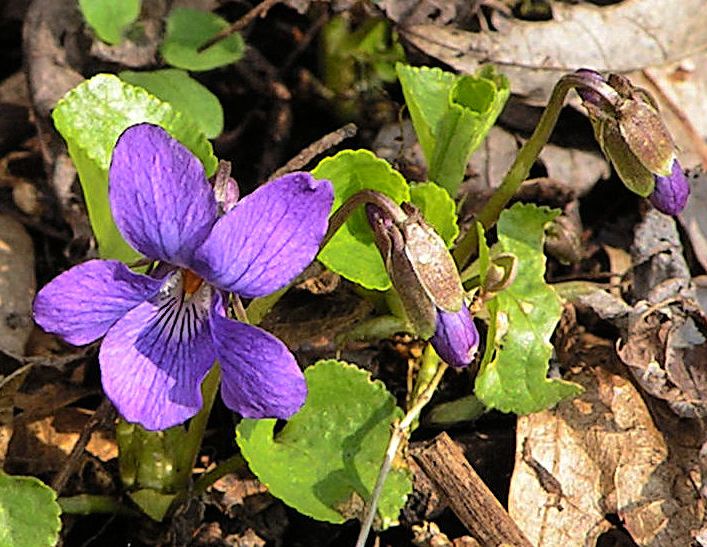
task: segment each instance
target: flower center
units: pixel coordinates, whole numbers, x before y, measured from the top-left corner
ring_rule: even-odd
[[[187,296],[191,296],[193,294],[199,289],[203,282],[203,279],[189,269],[183,269],[182,271],[183,279],[183,289]]]

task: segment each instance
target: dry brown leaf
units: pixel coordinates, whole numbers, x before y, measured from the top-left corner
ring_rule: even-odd
[[[675,61],[703,50],[707,45],[707,11],[703,0],[627,0],[608,7],[599,7],[589,4],[553,3],[553,20],[540,22],[508,20],[500,32],[475,33],[457,29],[432,25],[412,25],[401,28],[401,35],[422,51],[462,72],[472,73],[483,63],[495,63],[510,79],[513,92],[539,102],[545,102],[557,80],[564,73],[583,67],[601,71],[628,72]]]
[[[32,330],[31,308],[36,286],[34,270],[34,251],[31,239],[20,223],[6,215],[0,215],[0,347],[3,351],[16,355],[23,355],[27,341]]]
[[[7,454],[7,461],[15,468],[22,469],[22,473],[45,473],[61,469],[90,417],[90,412],[72,407],[60,409],[55,415],[32,422],[17,424]],[[118,456],[116,441],[109,431],[98,430],[93,432],[86,448],[87,452],[105,462]]]
[[[634,540],[640,545],[662,546],[687,545],[691,538],[691,531],[698,528],[702,519],[702,506],[695,481],[699,481],[698,446],[669,445],[656,427],[640,394],[629,380],[620,374],[608,371],[605,364],[588,368],[572,379],[585,387],[585,393],[575,400],[562,402],[556,409],[520,418],[518,423],[516,463],[509,496],[509,512],[537,547],[564,545],[595,545],[598,537],[611,527],[604,515],[617,513]],[[609,360],[609,348],[604,346],[599,353]]]
[[[694,418],[707,416],[707,377],[704,364],[707,357],[707,318],[699,306],[698,293],[691,282],[690,272],[683,255],[682,248],[674,219],[651,209],[637,227],[631,251],[633,265],[632,278],[632,295],[637,302],[629,314],[627,323],[618,346],[618,354],[643,389],[653,396],[666,401],[673,412],[682,417]]]
[[[579,197],[586,194],[599,179],[608,177],[609,169],[606,160],[597,152],[591,152],[548,144],[540,154],[540,162],[544,165],[549,178],[559,181],[571,188]],[[481,146],[472,157],[470,163],[471,179],[465,182],[465,190],[476,192],[497,188],[514,161],[521,144],[515,136],[501,127],[494,126]]]

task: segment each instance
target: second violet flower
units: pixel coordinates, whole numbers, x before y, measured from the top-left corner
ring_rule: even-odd
[[[57,277],[38,293],[33,307],[37,324],[75,345],[88,344],[104,336],[99,355],[104,391],[125,419],[153,431],[180,424],[197,413],[202,406],[201,383],[216,359],[222,370],[221,393],[226,406],[248,418],[289,417],[302,406],[307,393],[304,377],[292,354],[281,341],[261,329],[226,317],[228,292],[248,299],[267,295],[289,284],[315,257],[325,233],[334,195],[331,184],[305,173],[292,173],[267,184],[240,201],[220,218],[216,199],[199,160],[160,127],[144,123],[125,130],[115,147],[109,174],[109,197],[116,224],[129,244],[159,265],[151,276],[135,273],[118,260],[93,260],[74,267]]]

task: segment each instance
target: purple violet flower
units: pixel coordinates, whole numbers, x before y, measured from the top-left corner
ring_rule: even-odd
[[[678,161],[674,160],[672,165],[671,174],[667,176],[654,175],[655,185],[653,192],[650,196],[650,201],[658,210],[665,214],[673,216],[678,215],[685,208],[690,191],[689,183],[685,174]]]
[[[226,318],[226,306],[229,291],[246,298],[265,296],[286,285],[314,259],[327,227],[327,218],[334,198],[331,183],[314,179],[307,173],[292,173],[275,180],[242,199],[226,214],[217,218],[217,201],[200,162],[192,153],[157,126],[142,123],[126,130],[115,145],[109,175],[109,197],[115,221],[126,241],[145,256],[160,262],[159,276],[141,275],[115,260],[91,260],[62,273],[39,292],[33,305],[36,323],[76,345],[88,344],[104,336],[99,355],[104,390],[125,420],[138,423],[152,431],[174,426],[195,415],[202,408],[201,383],[216,359],[220,364],[222,376],[221,393],[226,406],[248,418],[289,417],[303,405],[307,391],[304,377],[292,354],[280,340],[259,328]]]

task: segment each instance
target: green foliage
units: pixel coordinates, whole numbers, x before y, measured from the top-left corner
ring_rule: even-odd
[[[397,203],[410,200],[408,184],[400,173],[396,171],[384,160],[377,157],[368,150],[345,150],[333,156],[323,159],[311,173],[315,178],[331,180],[334,188],[335,197],[332,211],[336,211],[349,197],[364,189],[376,190],[387,195]],[[320,253],[318,259],[331,270],[368,289],[385,290],[392,286],[383,261],[377,248],[374,243],[373,235],[366,218],[364,208],[360,207],[351,216]]]
[[[112,151],[119,136],[127,128],[140,122],[150,122],[161,126],[186,146],[202,161],[208,176],[214,173],[217,163],[210,144],[193,121],[180,114],[173,106],[154,97],[142,88],[129,85],[113,75],[100,74],[84,82],[65,95],[58,103],[53,113],[55,126],[67,143],[69,152],[78,172],[87,206],[90,221],[98,242],[101,258],[114,258],[129,262],[140,256],[124,241],[113,220],[108,199],[108,172]]]
[[[49,487],[35,477],[11,476],[6,474],[0,469],[0,545],[10,547],[37,547],[52,546],[57,543],[61,526],[60,515],[60,508],[56,500],[56,493]]]
[[[454,201],[444,189],[436,184],[431,182],[413,184],[410,188],[410,194],[411,202],[419,208],[427,222],[433,227],[446,243],[448,247],[451,247],[459,234],[459,229],[457,224],[456,205]]]
[[[229,35],[202,51],[198,50],[218,33],[229,26],[226,20],[213,13],[187,8],[176,8],[170,12],[166,24],[166,33],[160,51],[166,62],[175,67],[193,71],[206,71],[238,61],[244,55],[245,45],[241,35],[236,33]]]
[[[484,67],[473,76],[457,75],[434,68],[408,66],[398,63],[396,68],[413,124],[429,167],[428,178],[442,186],[454,197],[462,181],[471,154],[481,143],[499,115],[510,93],[509,83],[505,77],[496,73],[493,67]]]
[[[79,0],[79,6],[86,21],[100,39],[105,42],[112,45],[120,43],[122,39],[124,30],[138,19],[141,6],[141,0]]]
[[[317,363],[305,371],[309,393],[306,403],[300,411],[288,421],[284,428],[272,438],[276,420],[242,420],[237,429],[237,442],[251,469],[273,494],[302,513],[319,520],[341,523],[356,515],[370,496],[390,438],[392,421],[402,418],[402,413],[395,403],[395,399],[380,381],[371,381],[370,374],[353,365],[334,360],[326,360]],[[386,481],[378,508],[382,529],[394,524],[412,486],[408,469],[397,467],[392,470]]]
[[[581,387],[571,382],[547,378],[548,364],[553,350],[549,340],[560,318],[562,309],[558,295],[544,282],[545,258],[543,252],[544,228],[560,212],[546,208],[518,203],[501,214],[498,224],[498,251],[512,253],[518,260],[516,279],[505,289],[499,292],[488,304],[490,316],[486,350],[475,385],[475,395],[488,407],[519,414],[527,414],[548,408],[564,398],[580,394]]]
[[[118,76],[124,81],[132,85],[142,87],[157,98],[170,104],[185,117],[193,120],[207,138],[215,138],[223,131],[224,119],[223,109],[217,97],[207,88],[184,71],[179,69],[163,69],[161,70],[141,72],[127,71],[120,72]]]
[[[338,96],[337,107],[342,117],[346,119],[356,119],[359,114],[359,107],[355,94],[374,94],[381,91],[383,84],[395,81],[395,63],[405,59],[404,51],[395,33],[391,31],[389,22],[383,19],[370,18],[353,29],[347,16],[342,14],[331,18],[322,31],[322,56],[323,80],[326,86]]]

